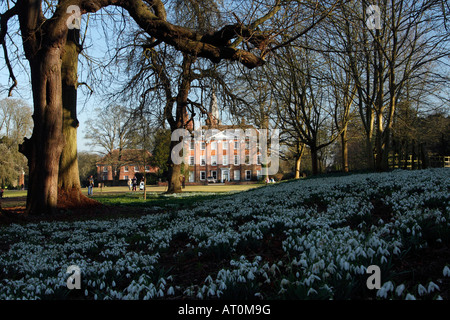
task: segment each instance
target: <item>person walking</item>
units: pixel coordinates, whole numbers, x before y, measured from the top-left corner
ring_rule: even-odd
[[[94,180],[92,174],[89,178],[88,191],[88,195],[93,195]]]
[[[137,179],[135,175],[132,180],[132,190],[135,191],[136,191],[137,187]]]
[[[132,188],[132,179],[130,178],[129,177],[128,182],[129,189],[131,192]]]

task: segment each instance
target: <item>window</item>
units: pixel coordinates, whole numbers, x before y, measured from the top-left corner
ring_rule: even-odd
[[[251,170],[246,170],[245,172],[245,176],[246,180],[251,180]]]
[[[150,170],[150,166],[145,166],[145,172],[149,172]]]
[[[128,180],[129,178],[129,176],[125,175],[124,178],[124,180]]]
[[[224,150],[228,150],[228,141],[224,140],[222,143],[222,149]]]
[[[250,149],[250,143],[249,139],[246,139],[245,144],[245,149],[248,149],[246,150]]]
[[[124,172],[128,172],[129,171],[129,167],[127,166],[124,167]]]
[[[139,172],[139,167],[138,166],[134,166],[134,172]]]
[[[195,160],[194,156],[190,156],[189,159],[189,164],[190,166],[194,166],[195,162]]]
[[[246,155],[245,158],[245,164],[249,165],[250,163],[250,159],[249,155]]]
[[[192,139],[190,141],[190,150],[194,150],[195,148],[195,141],[196,140]]]
[[[201,157],[200,155],[200,160],[201,166],[205,166],[206,164],[206,159],[204,155],[202,155]]]
[[[261,170],[257,170],[257,178],[258,180],[262,178],[262,175]]]
[[[257,155],[257,164],[260,165],[261,165],[261,155]]]
[[[103,168],[103,172],[108,172],[108,167],[104,166]]]
[[[195,181],[194,172],[190,171],[189,173],[189,177],[188,181],[190,182],[194,182]]]
[[[206,145],[205,141],[201,141],[201,150],[205,150],[206,149]]]
[[[223,159],[222,157],[223,161],[223,165],[228,165],[228,156],[227,155],[223,155]]]
[[[214,140],[211,144],[211,150],[216,150],[217,148],[217,142],[215,141]]]
[[[235,181],[239,181],[240,179],[240,171],[238,170],[234,170],[234,179]]]
[[[206,180],[206,171],[200,171],[200,180]]]
[[[217,164],[217,156],[213,155],[215,156],[211,156],[211,164],[212,166],[216,166]]]
[[[217,171],[211,171],[211,176],[215,179],[217,179]]]
[[[234,140],[234,149],[236,149],[236,151],[239,147],[239,143],[238,138],[236,135],[234,138],[235,142]]]
[[[234,165],[239,165],[239,156],[238,155],[234,155]]]

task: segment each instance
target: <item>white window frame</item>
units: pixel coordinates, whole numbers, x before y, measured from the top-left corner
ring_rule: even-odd
[[[134,166],[134,172],[141,172],[139,170],[139,166]]]
[[[108,167],[107,166],[103,166],[103,170],[104,174],[105,172],[108,173]]]
[[[192,150],[196,149],[195,148],[195,141],[192,137],[189,144],[189,149]]]
[[[200,158],[200,164],[201,166],[205,166],[206,164],[206,157],[205,155],[201,155]]]
[[[129,167],[128,166],[124,166],[124,172],[129,172]]]
[[[223,155],[222,158],[222,164],[226,166],[227,164],[228,166],[228,155]]]
[[[228,150],[228,141],[224,140],[222,142],[222,149],[224,150]]]
[[[212,155],[211,158],[211,165],[213,166],[217,166],[217,155]]]
[[[200,179],[201,181],[205,181],[206,179],[206,171],[200,171]],[[203,175],[203,179],[202,177]]]
[[[206,142],[205,141],[201,141],[200,144],[200,150],[206,150]]]
[[[245,170],[245,179],[246,181],[250,181],[252,176],[251,171],[252,170]]]
[[[211,177],[215,178],[217,180],[218,175],[217,174],[217,170],[211,170]]]
[[[234,155],[234,165],[239,165],[239,155]]]
[[[190,166],[194,166],[195,164],[195,157],[193,156],[189,156],[189,164]]]
[[[236,181],[240,181],[241,179],[240,174],[240,170],[234,170],[233,176],[233,180]],[[238,175],[235,174],[238,173]]]

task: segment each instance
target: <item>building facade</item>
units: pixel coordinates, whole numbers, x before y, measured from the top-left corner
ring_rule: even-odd
[[[252,125],[247,125],[243,122],[239,125],[222,125],[219,118],[219,114],[216,100],[214,95],[205,124],[198,130],[194,131],[189,141],[184,146],[188,155],[185,159],[185,163],[189,164],[189,172],[188,183],[206,183],[209,178],[213,178],[218,182],[229,182],[240,183],[261,180],[263,176],[261,161],[261,155],[257,138],[258,131]],[[243,135],[245,132],[254,134],[248,136]]]
[[[113,185],[126,185],[129,179],[133,179],[134,176],[140,181],[146,173],[156,173],[158,169],[149,165],[151,154],[147,151],[135,149],[124,149],[122,150],[114,150],[101,159],[96,163],[97,169],[97,175],[98,183],[108,186]]]

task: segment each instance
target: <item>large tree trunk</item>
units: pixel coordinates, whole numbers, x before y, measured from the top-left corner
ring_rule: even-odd
[[[304,152],[305,146],[304,144],[299,144],[297,150],[296,156],[295,173],[295,179],[299,179],[300,177],[301,167],[301,163]]]
[[[175,193],[180,193],[182,192],[182,188],[180,179],[181,175],[181,165],[172,163],[168,165],[168,188],[166,193],[170,194]]]
[[[61,64],[62,46],[56,45],[41,49],[34,57],[30,58],[31,75],[34,109],[33,119],[34,125],[32,136],[21,145],[20,150],[28,159],[29,170],[29,188],[27,198],[26,213],[36,215],[50,213],[55,213],[57,209],[57,195],[59,163],[61,154],[64,144],[64,139],[62,133],[62,109]]]
[[[383,137],[384,135],[383,120],[383,116],[382,112],[378,112],[377,115],[377,128],[375,146],[376,149],[375,166],[376,171],[383,171],[383,167],[384,147],[384,141]]]
[[[318,151],[317,149],[313,147],[314,148],[310,148],[311,156],[312,169],[312,173],[313,175],[317,175],[319,173],[318,160]]]
[[[63,134],[65,144],[61,154],[58,181],[58,208],[67,208],[82,207],[87,204],[99,204],[95,201],[90,199],[82,194],[79,176],[79,171],[77,153],[77,130],[79,123],[77,116],[77,95],[78,77],[77,73],[78,61],[78,57],[81,50],[79,43],[80,32],[77,28],[68,31],[64,54],[62,60],[61,74],[62,80]]]
[[[176,120],[171,125],[171,131],[173,132],[177,129],[188,129],[190,124],[190,120],[187,113],[188,97],[191,86],[192,79],[191,78],[191,66],[195,59],[185,54],[183,58],[182,67],[183,70],[179,87],[176,106]],[[171,141],[168,163],[168,186],[167,193],[182,193],[181,172],[181,164],[174,164],[171,158],[173,148],[180,142],[176,141]]]

